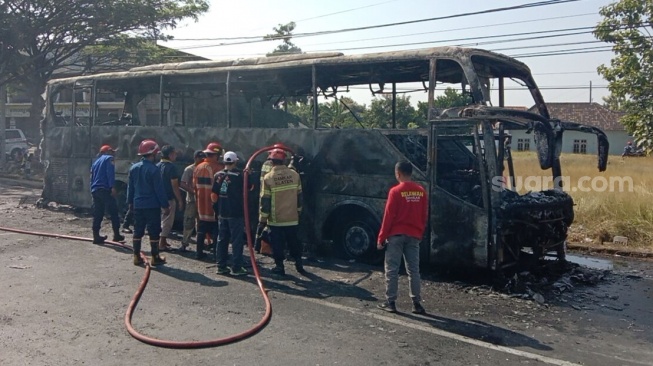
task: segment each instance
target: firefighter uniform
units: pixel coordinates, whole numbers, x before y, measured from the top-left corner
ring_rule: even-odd
[[[287,243],[291,255],[295,260],[296,269],[301,273],[305,272],[302,265],[301,247],[297,237],[297,229],[302,208],[302,188],[299,174],[282,164],[275,164],[270,171],[263,177],[261,191],[259,217],[259,223],[267,223],[270,229],[271,243],[276,266],[273,271],[280,274],[284,274],[284,243]]]

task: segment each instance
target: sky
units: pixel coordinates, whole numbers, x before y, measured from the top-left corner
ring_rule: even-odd
[[[609,46],[597,41],[590,30],[601,20],[599,8],[611,4],[613,0],[579,0],[567,3],[428,21],[409,24],[315,36],[295,37],[292,41],[305,52],[336,51],[348,54],[356,54],[458,45],[485,49],[513,56],[528,65],[547,102],[602,102],[602,97],[608,95],[607,82],[595,71],[600,64],[609,64],[613,55],[611,51],[594,52],[591,48]],[[294,33],[298,34],[370,26],[448,16],[534,3],[539,0],[332,0],[326,1],[304,0],[285,0],[281,2],[265,0],[234,1],[210,0],[210,10],[196,21],[183,21],[176,29],[166,32],[176,39],[160,44],[214,60],[264,56],[278,45],[280,41],[251,42],[237,45],[227,45],[234,42],[251,41],[251,39],[232,39],[238,37],[260,37],[272,33],[275,26],[293,21],[297,24]],[[534,103],[526,91],[511,91],[506,93],[506,105],[530,106]],[[523,57],[523,55],[574,49],[573,54]],[[416,95],[413,100],[421,100],[424,96]],[[574,35],[550,37],[569,33]]]

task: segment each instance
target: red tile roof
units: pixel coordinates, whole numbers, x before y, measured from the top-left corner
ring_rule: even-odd
[[[613,111],[597,103],[583,103],[577,102],[575,103],[547,103],[548,110],[552,118],[556,118],[565,121],[580,123],[600,128],[605,131],[621,131],[625,130],[624,126],[618,120],[625,114],[622,112]],[[534,106],[528,110],[537,113],[537,108]]]

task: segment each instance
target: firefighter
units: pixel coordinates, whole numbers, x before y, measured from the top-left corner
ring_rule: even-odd
[[[94,244],[102,244],[108,237],[100,235],[100,230],[105,211],[107,209],[111,218],[113,233],[114,231],[113,241],[121,242],[126,238],[119,233],[120,222],[116,200],[114,155],[116,150],[108,145],[103,145],[99,151],[97,159],[93,162],[90,172],[90,187],[93,200],[93,222],[92,227]]]
[[[260,189],[258,190],[262,189],[263,183],[263,179],[266,174],[269,173],[272,168],[272,160],[268,157],[261,167],[260,172],[260,185],[256,188]],[[260,253],[261,242],[261,238],[265,225],[258,225],[255,235],[256,238],[255,243],[255,252]],[[273,144],[273,148],[278,149],[289,151],[289,150],[284,144],[280,143]],[[285,156],[287,157],[287,153]]]
[[[204,254],[203,250],[205,240],[207,233],[211,238],[213,243],[217,243],[218,225],[213,206],[212,191],[213,179],[215,174],[225,168],[219,161],[222,151],[221,145],[217,142],[210,142],[204,151],[206,157],[203,162],[196,167],[193,173],[193,188],[195,192],[196,202],[199,220],[197,232],[197,241],[196,259],[204,259]]]
[[[159,255],[159,242],[161,230],[161,212],[168,215],[171,209],[166,195],[160,170],[154,163],[156,155],[159,151],[159,146],[154,140],[148,139],[141,142],[138,149],[138,154],[142,159],[130,168],[127,198],[128,206],[134,211],[134,222],[133,245],[134,252],[133,261],[134,265],[139,265],[143,263],[140,256],[141,242],[147,228],[150,241],[152,258],[151,265],[158,265],[166,263],[166,258]]]
[[[272,270],[274,274],[285,275],[284,262],[284,243],[287,243],[291,255],[295,260],[295,266],[297,271],[302,274],[307,274],[302,264],[302,251],[297,235],[297,231],[302,205],[302,188],[300,178],[298,173],[288,168],[284,163],[287,153],[283,150],[278,148],[270,151],[268,158],[271,162],[272,168],[263,178],[261,190],[259,216],[259,230],[268,225],[270,232],[270,236],[275,266]]]

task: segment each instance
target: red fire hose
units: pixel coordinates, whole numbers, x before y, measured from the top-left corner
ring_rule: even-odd
[[[181,349],[188,349],[214,347],[233,343],[249,337],[260,331],[270,320],[272,313],[271,303],[261,279],[256,260],[252,242],[251,227],[249,218],[248,199],[248,185],[249,168],[252,161],[261,153],[272,149],[274,147],[267,147],[258,150],[249,158],[244,173],[244,192],[243,196],[244,206],[244,216],[247,245],[254,274],[259,289],[264,299],[266,307],[265,314],[258,323],[251,328],[243,332],[225,337],[211,340],[199,341],[175,341],[156,339],[142,334],[135,330],[131,322],[134,311],[148,283],[151,271],[151,267],[147,257],[142,251],[140,255],[145,264],[145,271],[137,290],[130,302],[124,318],[125,325],[130,335],[140,341],[158,347]],[[4,231],[37,236],[92,242],[94,240],[89,238],[58,234],[37,232],[4,227],[0,227],[0,231]],[[110,241],[104,243],[133,251],[132,247],[118,242]]]

